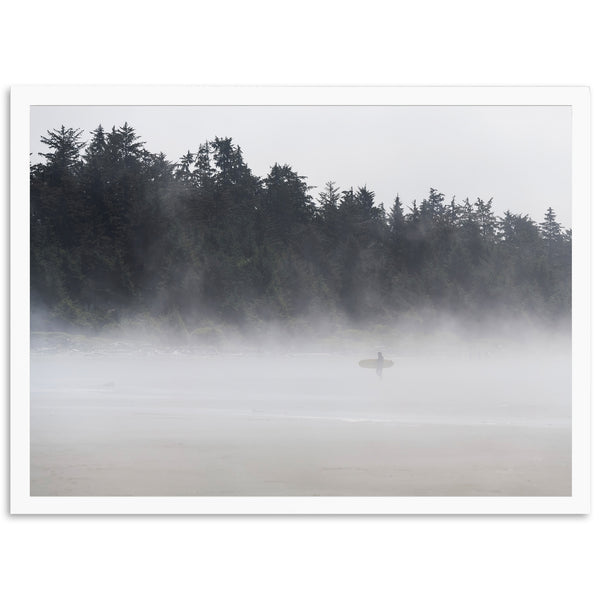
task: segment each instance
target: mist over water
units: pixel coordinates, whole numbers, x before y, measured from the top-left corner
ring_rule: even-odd
[[[274,327],[254,339],[240,337],[208,343],[173,338],[167,345],[128,331],[102,337],[71,333],[33,334],[31,358],[31,495],[364,495],[460,495],[571,495],[571,383],[570,336],[522,327],[476,335],[453,326],[424,333],[343,329],[335,335],[291,335]],[[378,377],[375,370],[359,368],[358,360],[376,357],[379,350],[395,364]]]

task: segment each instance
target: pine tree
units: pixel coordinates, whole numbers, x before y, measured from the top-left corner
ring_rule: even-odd
[[[39,154],[47,160],[45,172],[51,178],[57,177],[58,178],[67,174],[74,174],[76,170],[80,165],[80,151],[85,146],[85,142],[80,141],[83,131],[79,129],[67,128],[63,125],[60,129],[55,129],[48,132],[48,137],[42,137],[41,141],[49,147],[51,151]]]
[[[404,210],[402,204],[398,195],[396,195],[393,205],[389,212],[387,220],[391,235],[394,237],[398,237],[402,236],[404,232],[405,222]]]
[[[556,220],[556,215],[553,209],[550,206],[546,211],[544,220],[540,227],[541,237],[547,242],[551,244],[557,242],[562,239],[561,226]]]
[[[182,181],[187,183],[191,182],[194,178],[193,168],[195,165],[195,157],[189,150],[185,155],[180,158],[176,166],[175,172],[178,179]]]
[[[387,213],[366,186],[341,190],[329,181],[314,204],[309,183],[289,165],[275,163],[263,180],[253,174],[232,138],[214,138],[172,165],[163,154],[151,154],[129,124],[107,131],[99,125],[84,146],[81,131],[64,127],[50,131],[42,140],[48,149],[41,164],[31,164],[31,303],[45,303],[54,316],[64,322],[99,326],[115,320],[120,311],[146,311],[159,318],[181,323],[209,318],[227,322],[275,318],[293,320],[318,307],[370,321],[425,307],[462,311],[472,317],[476,311],[501,308],[554,318],[570,310],[571,231],[562,229],[551,207],[539,226],[529,216],[506,212],[500,220],[493,213],[492,200],[457,203],[432,187],[423,201],[404,207],[398,195]]]
[[[478,197],[475,206],[475,213],[474,217],[479,227],[480,232],[483,238],[487,242],[491,243],[495,240],[498,224],[492,208],[492,198],[486,202],[479,198]]]
[[[319,193],[319,199],[320,205],[319,212],[324,218],[328,218],[334,214],[337,210],[340,199],[339,188],[335,186],[335,182],[329,180],[325,185],[325,191]]]

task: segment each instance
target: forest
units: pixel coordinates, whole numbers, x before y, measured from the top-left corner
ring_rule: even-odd
[[[32,319],[38,310],[51,328],[74,327],[96,331],[137,319],[149,319],[189,332],[207,324],[224,324],[244,330],[265,322],[306,323],[317,315],[353,323],[385,325],[399,318],[412,319],[423,312],[453,314],[470,321],[489,314],[531,317],[549,324],[571,318],[571,231],[562,227],[550,206],[542,223],[535,223],[529,216],[508,211],[496,216],[492,199],[458,200],[431,188],[423,199],[405,204],[397,196],[387,211],[365,185],[343,189],[330,181],[319,192],[289,165],[275,163],[265,177],[255,175],[246,163],[241,149],[230,137],[216,137],[171,163],[163,153],[151,153],[128,123],[108,130],[99,125],[84,143],[82,130],[61,126],[41,138],[48,150],[30,161],[30,262]]]

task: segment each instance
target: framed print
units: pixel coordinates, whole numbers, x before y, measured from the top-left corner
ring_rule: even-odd
[[[413,88],[409,87],[209,87],[17,86],[11,93],[11,512],[57,514],[376,514],[587,513],[590,501],[590,231],[590,134],[589,89],[568,87]]]

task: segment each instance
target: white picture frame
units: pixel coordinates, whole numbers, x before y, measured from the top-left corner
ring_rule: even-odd
[[[10,319],[11,323],[10,407],[11,423],[10,460],[10,510],[12,514],[587,514],[590,510],[590,375],[590,98],[589,89],[581,87],[257,87],[145,86],[15,86],[11,91]],[[37,105],[343,105],[532,105],[567,105],[572,107],[572,218],[573,240],[572,387],[572,495],[567,497],[42,497],[29,495],[29,406],[29,164],[30,108]]]

